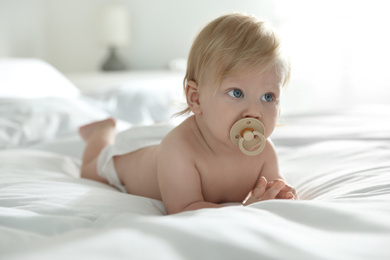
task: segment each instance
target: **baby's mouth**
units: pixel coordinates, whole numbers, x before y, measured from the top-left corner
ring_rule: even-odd
[[[265,129],[263,124],[259,120],[252,118],[243,118],[235,123],[232,127],[230,133],[230,138],[233,143],[239,146],[240,150],[247,155],[256,155],[260,153],[264,149],[265,145],[265,139],[264,135]]]

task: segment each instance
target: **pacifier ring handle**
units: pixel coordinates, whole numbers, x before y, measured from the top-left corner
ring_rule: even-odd
[[[265,147],[266,141],[264,135],[256,131],[254,131],[253,134],[254,136],[258,136],[260,139],[261,144],[260,147],[253,151],[251,151],[247,150],[244,146],[244,142],[247,141],[251,141],[245,139],[245,135],[244,133],[244,137],[240,138],[239,143],[239,147],[241,151],[242,152],[247,155],[253,156],[258,154],[262,152]]]

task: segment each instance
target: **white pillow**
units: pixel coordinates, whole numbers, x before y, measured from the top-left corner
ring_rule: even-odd
[[[178,74],[146,74],[142,77],[123,82],[107,90],[92,92],[86,94],[92,98],[99,101],[106,110],[115,117],[126,121],[136,125],[143,125],[152,124],[156,122],[173,122],[172,115],[182,109],[178,104],[185,103],[182,87],[182,76]]]
[[[15,98],[32,98],[51,97],[76,97],[81,93],[69,80],[53,67],[49,64],[41,60],[37,59],[10,58],[8,59],[0,59],[0,97]]]
[[[80,98],[69,98],[47,97],[48,98],[24,99],[8,99],[4,98],[0,99],[0,149],[6,148],[25,147],[39,142],[53,139],[64,134],[75,133],[81,125],[97,120],[106,118],[110,115]]]

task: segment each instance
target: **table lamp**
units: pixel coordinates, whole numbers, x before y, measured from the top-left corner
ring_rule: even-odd
[[[103,26],[102,30],[103,34],[103,39],[108,49],[108,55],[101,68],[104,71],[110,71],[123,70],[127,69],[125,64],[118,55],[117,50],[125,47],[129,45],[130,39],[130,19],[128,10],[125,6],[117,5],[110,5],[104,9],[103,16]]]

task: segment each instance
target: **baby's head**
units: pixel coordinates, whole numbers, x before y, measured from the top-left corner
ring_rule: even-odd
[[[276,70],[284,87],[288,83],[290,76],[290,64],[288,59],[284,57],[279,39],[275,33],[270,27],[267,22],[259,20],[255,17],[237,13],[224,15],[218,18],[209,23],[199,34],[192,45],[188,59],[187,70],[184,80],[184,89],[189,81],[193,81],[197,83],[198,87],[206,86],[211,86],[217,90],[224,78],[232,75],[251,72],[255,69],[262,68],[261,72],[272,67]],[[183,113],[190,112],[188,108],[183,111]]]

